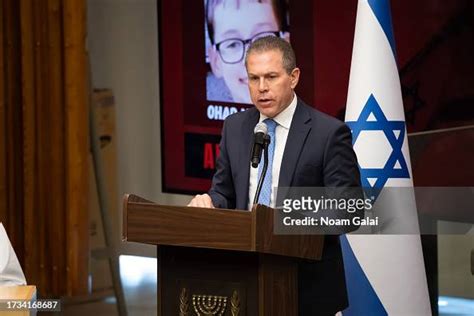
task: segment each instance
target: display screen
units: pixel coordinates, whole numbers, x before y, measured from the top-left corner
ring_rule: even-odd
[[[189,193],[202,193],[209,189],[214,171],[223,120],[232,113],[245,110],[251,107],[243,58],[243,53],[252,39],[267,35],[279,36],[289,40],[294,49],[301,74],[296,93],[299,98],[323,112],[344,120],[345,107],[350,69],[357,5],[356,1],[290,0],[158,0],[160,79],[160,96],[162,143],[162,183],[164,192]],[[435,5],[428,0],[393,2],[392,14],[398,64],[408,132],[439,130],[474,124],[474,114],[472,104],[474,92],[474,43],[470,17],[464,1],[446,1]]]
[[[312,20],[311,1],[253,1],[201,0],[198,1],[161,1],[160,6],[160,33],[162,129],[163,191],[168,192],[195,193],[207,191],[210,186],[210,181],[215,171],[215,163],[219,150],[220,133],[224,119],[229,115],[252,107],[247,84],[247,75],[245,67],[245,53],[250,43],[256,39],[266,36],[278,36],[290,41],[297,52],[297,59],[306,60],[301,79],[308,84],[299,86],[296,94],[311,104],[313,97],[312,85],[313,79],[312,49],[296,49],[300,47],[313,47],[312,26],[306,22]],[[292,21],[293,14],[306,19]]]

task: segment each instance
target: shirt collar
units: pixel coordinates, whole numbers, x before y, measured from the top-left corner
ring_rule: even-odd
[[[295,93],[294,92],[293,97],[293,98],[291,102],[287,108],[286,108],[276,116],[272,119],[280,126],[285,127],[283,128],[288,129],[290,128],[293,116],[296,109],[297,101],[297,97]],[[259,122],[261,122],[268,118],[268,117],[260,113],[260,118]]]

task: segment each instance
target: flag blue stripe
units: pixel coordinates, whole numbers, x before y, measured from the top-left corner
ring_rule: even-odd
[[[386,316],[388,314],[360,265],[351,248],[346,236],[340,236],[340,240],[343,251],[343,255],[349,302],[349,308],[343,311],[343,316],[358,316],[362,315],[367,316]]]
[[[396,58],[396,54],[395,41],[393,31],[391,14],[390,5],[390,0],[368,0],[368,3],[374,13],[382,28],[391,46],[394,57]]]

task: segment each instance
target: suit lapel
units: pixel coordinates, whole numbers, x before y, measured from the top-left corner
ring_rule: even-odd
[[[255,126],[258,122],[259,118],[259,113],[255,107],[247,110],[249,116],[248,119],[245,119],[242,125],[241,138],[241,150],[239,150],[239,157],[238,164],[239,172],[242,172],[243,176],[241,179],[240,183],[236,183],[236,190],[241,190],[241,194],[237,194],[237,200],[236,202],[237,208],[243,209],[247,209],[248,199],[248,194],[250,171],[250,166],[251,154],[253,142],[253,131]]]
[[[281,166],[278,187],[290,187],[292,183],[294,173],[301,151],[305,143],[308,134],[311,129],[311,124],[309,124],[311,118],[307,108],[302,101],[298,100],[297,106],[293,117],[283,155]]]

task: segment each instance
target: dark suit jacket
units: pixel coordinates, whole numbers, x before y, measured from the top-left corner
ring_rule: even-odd
[[[278,186],[283,187],[297,186],[316,187],[360,187],[360,176],[356,156],[353,150],[350,129],[343,123],[306,105],[302,101],[298,100],[286,143],[282,160]],[[228,117],[224,123],[220,148],[220,155],[217,160],[217,168],[209,193],[215,207],[226,208],[247,209],[251,151],[253,143],[253,130],[259,119],[259,112],[255,107],[246,111],[234,114]],[[325,237],[322,260],[318,262],[302,262],[299,266],[299,305],[300,315],[328,315],[344,309],[348,305],[341,249],[338,236],[330,235]]]

